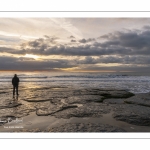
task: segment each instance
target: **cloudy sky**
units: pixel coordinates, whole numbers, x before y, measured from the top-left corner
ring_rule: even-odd
[[[47,71],[86,71],[111,72],[109,71],[118,72],[150,72],[150,18],[0,18],[0,70],[23,70],[28,71],[32,70]]]

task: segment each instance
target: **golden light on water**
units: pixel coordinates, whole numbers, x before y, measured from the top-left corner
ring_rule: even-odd
[[[39,56],[31,54],[26,54],[24,57],[28,58],[32,58],[37,59],[39,58]]]

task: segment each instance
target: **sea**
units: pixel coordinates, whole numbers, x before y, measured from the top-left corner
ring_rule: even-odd
[[[0,89],[1,91],[5,90],[10,89],[12,88],[12,84],[11,82],[14,75],[16,73],[20,80],[20,85],[19,83],[20,88],[24,88],[24,87],[28,88],[35,87],[62,87],[75,88],[77,89],[82,88],[86,89],[87,88],[94,88],[107,89],[105,88],[112,89],[116,89],[127,90],[133,93],[146,93],[150,92],[150,74],[146,74],[129,72],[109,72],[105,73],[101,72],[23,72],[6,71],[2,71],[1,73],[0,71]]]

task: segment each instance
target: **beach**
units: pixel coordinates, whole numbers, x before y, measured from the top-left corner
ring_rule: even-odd
[[[11,82],[8,82],[8,80],[12,79],[7,77],[5,82],[0,82],[4,85],[0,89],[0,132],[150,132],[150,93],[146,91],[145,93],[137,92],[131,92],[135,89],[130,90],[117,87],[112,85],[111,81],[108,87],[97,87],[91,82],[101,85],[102,81],[94,80],[90,78],[88,80],[84,78],[81,80],[81,74],[76,80],[74,76],[72,76],[74,79],[70,79],[67,81],[69,77],[64,80],[60,80],[56,82],[41,82],[41,78],[43,81],[47,80],[47,75],[41,77],[37,74],[38,76],[38,82],[35,78],[35,73],[33,78],[30,74],[30,78],[36,82],[22,82],[26,79],[20,75],[20,83],[19,92],[19,96],[12,96],[12,87]],[[122,76],[115,77],[114,80],[116,81],[119,77],[121,81]],[[135,81],[138,85],[140,82],[143,87],[141,80],[138,84],[137,81]],[[54,76],[50,79],[54,81]],[[123,78],[128,78],[130,77],[123,76]],[[110,81],[110,77],[106,79]],[[145,77],[139,77],[143,79]],[[80,84],[84,82],[84,85]],[[63,81],[64,84],[60,83]],[[60,74],[58,78],[60,79]]]

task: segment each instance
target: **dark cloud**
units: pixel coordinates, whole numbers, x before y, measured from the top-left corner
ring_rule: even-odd
[[[35,60],[32,58],[25,58],[21,57],[19,58],[11,57],[1,56],[0,59],[0,64],[4,64],[2,65],[0,65],[0,70],[46,70],[58,68],[59,69],[63,68],[72,67],[74,66],[74,64],[69,62],[68,60],[57,60],[59,59],[51,60],[45,60],[41,61]]]
[[[76,37],[73,36],[68,37],[71,38],[71,39]]]
[[[24,49],[20,50],[11,48],[4,47],[0,47],[0,52],[3,53],[17,54],[21,54],[22,55],[26,54],[26,50]]]
[[[82,39],[78,41],[81,43],[86,43],[95,41],[95,39],[94,38],[91,38],[87,39]]]
[[[86,43],[86,39],[82,39],[78,41],[81,43]]]
[[[107,39],[109,38],[113,35],[111,33],[107,34],[106,34],[99,37],[96,39],[104,39],[102,38]]]
[[[40,43],[37,39],[37,41],[32,41],[28,43],[29,46],[34,47],[39,47],[41,45],[41,41]]]
[[[32,41],[26,42],[28,43],[23,43],[21,44],[22,48],[30,47],[33,48],[39,48],[44,47],[45,48],[52,45],[57,44],[57,41],[55,40],[60,39],[54,36],[51,37],[46,35],[43,37],[46,37],[46,39],[44,38],[40,38]]]
[[[107,35],[101,36],[101,38],[104,38],[108,41],[103,43],[104,44],[108,47],[111,45],[118,45],[124,47],[122,46],[130,48],[135,48],[142,51],[143,48],[148,47],[149,49],[150,45],[150,41],[149,43],[150,37],[150,30],[134,30],[132,31],[130,30],[126,32],[115,32],[113,35],[112,33]]]
[[[110,72],[108,71],[121,72],[136,72],[147,73],[145,74],[150,73],[150,69],[149,71],[150,65],[144,66],[142,66],[138,65],[140,66],[134,65],[127,65],[111,66],[112,67],[108,66],[102,66],[92,65],[88,65],[86,66],[80,68],[82,69],[78,69],[78,71],[83,70],[98,71],[105,71]]]
[[[95,64],[102,63],[106,64],[111,63],[111,64],[115,63],[124,64],[136,64],[140,65],[139,64],[143,65],[150,64],[150,57],[148,56],[140,56],[142,57],[136,56],[124,56],[120,57],[116,56],[106,56],[108,57],[101,56],[98,58],[94,58],[90,56],[89,56],[85,57],[85,58],[86,59],[78,61],[78,64]]]
[[[114,47],[116,46],[108,47],[107,49],[107,45],[101,44],[100,43],[101,47],[93,45],[86,44],[88,45],[71,46],[65,45],[67,46],[62,45],[49,47],[46,47],[46,45],[42,45],[41,47],[35,48],[30,48],[26,49],[26,52],[29,53],[39,55],[57,55],[74,56],[90,56],[107,55],[112,55],[118,54],[122,55],[125,54],[127,55],[131,53],[132,56],[132,52],[131,49],[123,47]]]
[[[22,57],[19,58],[2,56],[0,58],[0,70],[44,70],[53,70],[57,68],[59,70],[66,68],[78,67],[82,69],[83,70],[95,70],[118,71],[145,71],[150,72],[149,68],[150,66],[150,59],[148,56],[144,56],[139,59],[139,57],[137,56],[133,56],[119,57],[119,58],[114,56],[106,57],[102,56],[98,58],[94,58],[91,56],[86,56],[84,60],[76,59],[68,60],[67,58],[65,59],[61,59],[41,60],[39,61],[32,58],[28,58]],[[109,63],[113,64],[114,63],[118,63],[121,65],[117,66],[110,67],[104,66],[106,67],[100,67],[94,64],[98,64],[100,63],[105,63],[105,64]]]
[[[76,40],[71,40],[71,42],[76,42]]]

